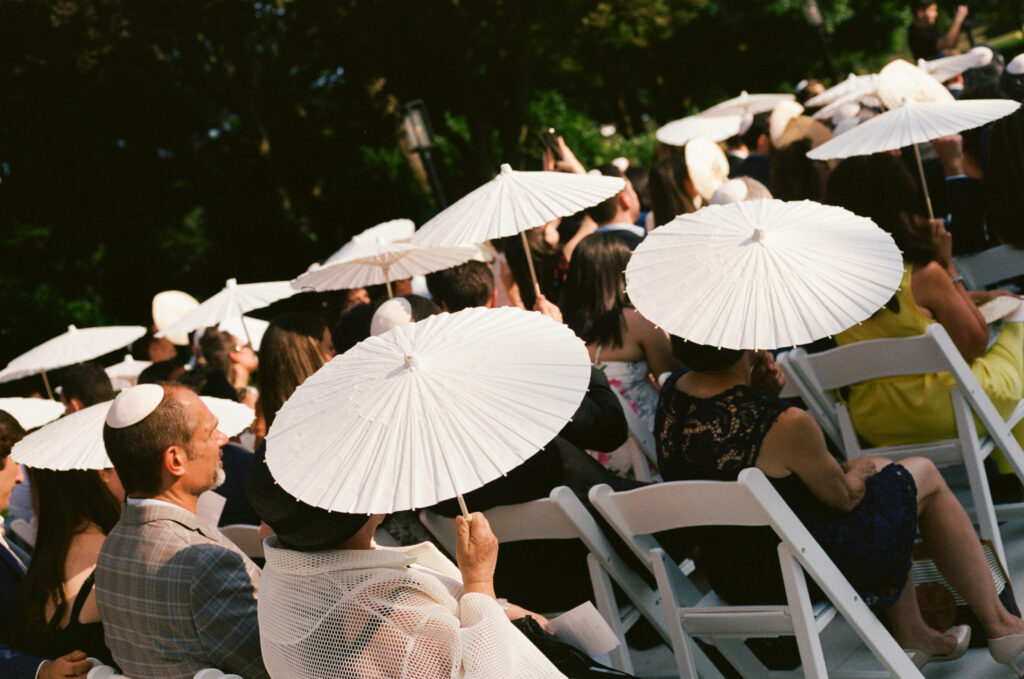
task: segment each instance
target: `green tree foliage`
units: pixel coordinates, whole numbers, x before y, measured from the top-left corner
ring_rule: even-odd
[[[451,201],[492,176],[501,162],[537,168],[539,129],[554,124],[592,165],[621,154],[646,164],[653,148],[652,128],[741,90],[774,91],[809,75],[824,75],[820,49],[797,0],[421,0],[283,0],[251,3],[234,0],[6,0],[0,3],[0,284],[5,315],[0,327],[0,364],[69,324],[146,323],[153,293],[176,287],[203,298],[235,275],[241,282],[290,278],[331,253],[354,233],[384,219],[407,216],[421,223],[436,209],[398,146],[396,116],[404,101],[424,99],[439,137],[439,175]],[[902,0],[820,0],[830,40],[843,70],[866,69],[866,54],[882,60],[899,38],[909,16]],[[615,123],[617,134],[601,137],[598,123]]]

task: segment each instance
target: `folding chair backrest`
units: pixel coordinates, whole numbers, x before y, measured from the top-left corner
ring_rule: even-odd
[[[937,322],[925,334],[913,337],[880,339],[858,342],[811,355],[801,348],[794,349],[779,363],[798,390],[807,408],[826,434],[849,458],[860,455],[860,444],[848,411],[837,394],[841,388],[871,379],[949,371],[951,363],[943,344],[935,339],[940,336],[949,337]],[[969,369],[957,352],[964,371],[969,374]]]
[[[628,427],[629,437],[624,446],[631,446],[633,468],[636,479],[648,482],[656,479],[650,472],[649,463],[657,467],[656,445],[653,432],[649,430],[627,401],[618,391],[613,388],[613,392],[619,400]]]
[[[584,505],[568,487],[560,486],[552,490],[548,498],[512,505],[495,507],[483,513],[500,543],[528,540],[555,540],[580,539],[588,551],[587,564],[597,607],[621,641],[620,647],[611,653],[612,663],[618,669],[631,674],[632,664],[624,638],[625,632],[642,614],[667,638],[657,596],[623,561]],[[421,510],[419,516],[422,523],[446,550],[454,556],[456,547],[455,520],[441,516],[429,510]],[[614,580],[635,606],[635,611],[623,613],[618,605],[611,585]]]
[[[579,537],[576,527],[565,515],[554,501],[549,498],[545,498],[519,504],[495,507],[483,513],[500,543],[530,540],[560,540],[575,539]],[[446,550],[454,557],[456,544],[455,531],[455,519],[442,516],[429,510],[421,510],[419,514],[421,522]]]
[[[895,677],[921,677],[913,665],[760,470],[752,468],[742,471],[737,482],[698,481],[667,482],[617,494],[604,484],[591,489],[590,500],[627,542],[637,536],[682,527],[707,526],[751,526],[770,525],[781,540],[779,551],[787,592],[797,592],[799,600],[789,600],[789,610],[793,617],[793,631],[800,647],[806,676],[824,677],[824,660],[805,584],[790,564],[797,563],[813,578],[835,607]],[[773,607],[723,607],[717,634],[735,638],[758,636],[756,618]],[[676,572],[654,566],[662,591],[672,590],[685,620],[688,609],[706,617],[711,609],[694,600],[692,593],[677,586],[687,581]],[[756,663],[743,648],[722,642],[721,649],[732,662]],[[673,646],[677,656],[686,655],[676,633]],[[653,560],[664,559],[664,553],[655,548],[650,555]],[[752,615],[755,620],[753,631],[742,628]],[[747,664],[744,671],[754,672],[753,665]],[[702,633],[716,635],[704,626]],[[672,581],[664,582],[665,576],[672,576]],[[731,623],[728,616],[735,610]]]
[[[264,558],[264,554],[263,543],[259,536],[259,527],[247,524],[232,524],[220,528],[221,533],[235,544],[244,553],[251,558]]]
[[[16,536],[30,548],[34,548],[36,540],[37,532],[36,527],[24,519],[18,518],[10,522],[7,527],[10,532]]]
[[[977,253],[959,256],[955,258],[958,271],[963,275],[965,283],[969,289],[981,289],[991,284],[1024,275],[1024,250],[1018,249],[1011,245],[1000,245]]]

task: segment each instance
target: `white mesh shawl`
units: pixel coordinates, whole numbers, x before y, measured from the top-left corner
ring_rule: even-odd
[[[345,679],[394,678],[398,679],[473,678],[531,679],[563,676],[509,621],[501,607],[489,596],[473,593],[463,595],[459,570],[429,542],[409,547],[364,550],[340,550],[306,553],[284,549],[273,536],[265,542],[266,562],[262,577],[258,613],[263,658],[269,674],[276,679],[308,678]]]

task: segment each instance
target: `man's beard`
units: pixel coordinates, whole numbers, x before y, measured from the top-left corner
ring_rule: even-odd
[[[223,467],[218,467],[210,487],[211,490],[221,487],[225,483],[226,479],[226,474]]]

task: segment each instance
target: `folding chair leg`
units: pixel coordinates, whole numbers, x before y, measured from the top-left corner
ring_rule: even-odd
[[[828,673],[815,621],[814,613],[802,567],[783,541],[778,546],[779,558],[793,626],[801,659],[804,676],[808,679],[827,679]]]
[[[601,566],[593,555],[588,553],[586,560],[598,610],[612,629],[619,641],[620,645],[610,653],[612,666],[619,670],[628,674],[633,674],[632,662],[625,636],[627,630],[623,628],[618,606],[616,602],[611,579]]]
[[[681,679],[699,679],[693,658],[696,647],[693,641],[683,628],[679,613],[678,600],[677,594],[668,575],[668,568],[675,568],[675,565],[662,549],[652,549],[650,553],[650,562],[659,590],[662,594],[663,604],[663,609],[673,652]]]
[[[976,519],[982,539],[991,540],[1001,563],[1007,563],[992,497],[980,452],[977,448],[964,448],[964,462],[972,495]],[[961,441],[978,442],[978,433],[974,418],[958,386],[953,392],[952,398],[954,414],[958,432],[962,432]]]

